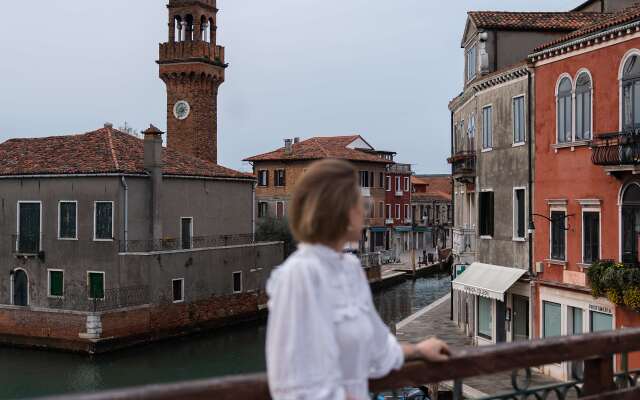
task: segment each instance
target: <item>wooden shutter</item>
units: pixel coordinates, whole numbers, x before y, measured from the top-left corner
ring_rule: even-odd
[[[49,294],[51,296],[63,296],[63,271],[49,271],[49,285],[50,283]]]
[[[39,252],[40,242],[40,203],[20,203],[18,250],[21,253],[35,254]]]
[[[95,299],[104,299],[104,275],[100,273],[89,273],[89,282],[90,298]]]

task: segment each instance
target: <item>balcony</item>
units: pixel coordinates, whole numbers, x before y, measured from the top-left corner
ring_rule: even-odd
[[[467,254],[475,254],[476,250],[476,234],[474,229],[464,228],[453,228],[453,250],[454,254],[460,255]]]
[[[404,194],[405,193],[401,190],[396,190],[395,192],[395,196],[398,197],[402,197]]]
[[[369,187],[360,187],[361,195],[364,197],[371,197],[371,188]]]
[[[452,172],[455,180],[462,183],[474,183],[476,174],[476,153],[473,151],[463,151],[455,154],[447,160],[452,166]]]
[[[397,163],[396,164],[392,164],[387,167],[387,172],[395,174],[411,174],[411,164],[407,164]]]
[[[186,41],[182,42],[173,42],[160,44],[159,59],[161,64],[182,61],[186,59],[198,60],[220,66],[225,66],[225,60],[224,47],[215,45],[202,41]]]
[[[17,235],[12,235],[12,253],[16,255],[29,256],[35,256],[40,254],[41,246],[42,235],[39,233],[31,234],[25,233],[21,233]]]
[[[385,219],[385,225],[393,225],[394,221],[393,218],[389,218]]]
[[[601,166],[609,173],[623,172],[628,171],[634,173],[640,172],[640,130],[632,132],[622,132],[602,134],[596,136],[591,143],[593,164]]]
[[[510,399],[543,399],[558,398],[565,399],[579,397],[585,400],[608,399],[640,399],[639,370],[628,370],[628,353],[640,350],[640,328],[623,330],[553,338],[454,350],[451,358],[446,361],[427,363],[416,361],[406,363],[402,369],[380,379],[370,381],[369,386],[374,393],[385,393],[385,399],[408,399],[405,395],[409,388],[423,387],[440,382],[452,382],[453,391],[451,396],[455,400],[462,400],[464,379],[512,371],[512,391],[483,399],[487,400]],[[149,400],[172,399],[238,399],[271,400],[266,374],[254,374],[184,382],[135,387],[111,391],[69,395],[64,396],[69,400],[104,400],[116,398],[122,400],[145,399]],[[584,367],[574,369],[575,379],[542,387],[529,387],[531,370],[538,366],[583,360]],[[621,366],[619,373],[614,373],[614,354]]]

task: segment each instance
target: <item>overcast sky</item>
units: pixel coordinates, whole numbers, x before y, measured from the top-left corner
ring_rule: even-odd
[[[284,138],[339,135],[359,133],[376,148],[398,152],[397,160],[414,164],[416,173],[447,173],[446,158],[450,150],[448,101],[461,90],[463,59],[460,42],[468,10],[567,10],[579,4],[581,0],[268,0],[219,0],[218,43],[225,46],[229,69],[219,95],[219,162],[229,167],[247,169],[241,159],[280,147]],[[152,123],[166,129],[166,94],[155,63],[159,42],[167,41],[167,0],[31,0],[27,10],[23,1],[4,2],[0,30],[0,141],[15,137],[32,137],[84,132],[100,128],[106,120],[119,127],[126,121],[140,131]]]

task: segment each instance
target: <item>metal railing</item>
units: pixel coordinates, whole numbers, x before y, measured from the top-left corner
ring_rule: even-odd
[[[246,245],[255,243],[253,234],[232,234],[230,235],[196,236],[190,238],[167,238],[156,240],[151,239],[137,240],[119,240],[119,252],[143,252],[187,250],[214,247],[220,247],[238,245]]]
[[[28,234],[23,233],[15,235],[11,235],[12,254],[37,255],[40,253],[42,238],[42,234]]]
[[[624,330],[510,343],[457,350],[453,349],[452,357],[447,361],[430,363],[420,362],[409,362],[399,371],[393,372],[383,379],[369,381],[373,399],[379,398],[378,393],[390,393],[391,399],[407,399],[392,393],[440,382],[452,382],[454,400],[462,400],[463,379],[511,371],[525,371],[523,380],[518,378],[518,373],[512,373],[513,390],[509,393],[493,395],[485,399],[565,399],[572,395],[586,400],[605,399],[640,399],[640,388],[637,384],[639,372],[626,370],[626,353],[640,350],[640,328]],[[267,380],[265,374],[255,374],[170,384],[153,385],[91,394],[69,395],[53,399],[84,400],[128,399],[149,400],[172,399],[194,400],[205,399],[241,399],[270,400]],[[532,367],[579,360],[584,360],[583,372],[573,380],[536,388],[528,387]],[[621,373],[614,375],[613,354],[623,354]]]
[[[595,136],[591,144],[592,151],[592,162],[596,165],[607,166],[630,165],[635,165],[640,164],[640,129],[639,131],[608,133]]]
[[[124,308],[142,305],[149,304],[150,300],[150,288],[146,285],[135,286],[106,289],[101,293],[90,293],[89,290],[82,290],[79,292],[65,293],[65,297],[51,298],[47,299],[49,308],[55,309],[94,312],[114,310]]]
[[[462,176],[475,176],[476,172],[476,153],[473,151],[463,151],[455,154],[447,160],[452,166],[453,171],[453,175]]]

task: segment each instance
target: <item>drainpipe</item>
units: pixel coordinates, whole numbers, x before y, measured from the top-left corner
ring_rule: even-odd
[[[256,230],[256,187],[257,183],[253,181],[252,186],[252,206],[253,204],[252,211],[252,239],[255,244]]]
[[[128,252],[128,191],[129,189],[124,176],[121,176],[121,185],[123,186],[124,192],[124,245],[122,248],[124,252]]]
[[[528,116],[527,120],[528,142],[528,184],[529,188],[528,193],[528,219],[529,221],[528,234],[529,272],[530,276],[533,276],[534,269],[533,248],[533,235],[535,228],[533,217],[533,165],[534,150],[533,141],[534,140],[532,118],[535,114],[532,110],[532,97],[534,90],[530,68],[527,68],[527,83],[528,87],[527,106],[527,112]]]
[[[454,113],[452,110],[450,113],[450,140],[451,156],[453,156],[455,151],[454,146]],[[453,225],[455,228],[455,183],[452,178],[451,206],[452,212]],[[455,268],[452,264],[452,271],[450,271],[451,282],[450,291],[450,320],[453,321],[453,288],[452,284],[453,278],[453,271]],[[452,247],[451,252],[453,256],[453,229],[451,233]],[[451,177],[453,177],[453,163],[451,166]]]

